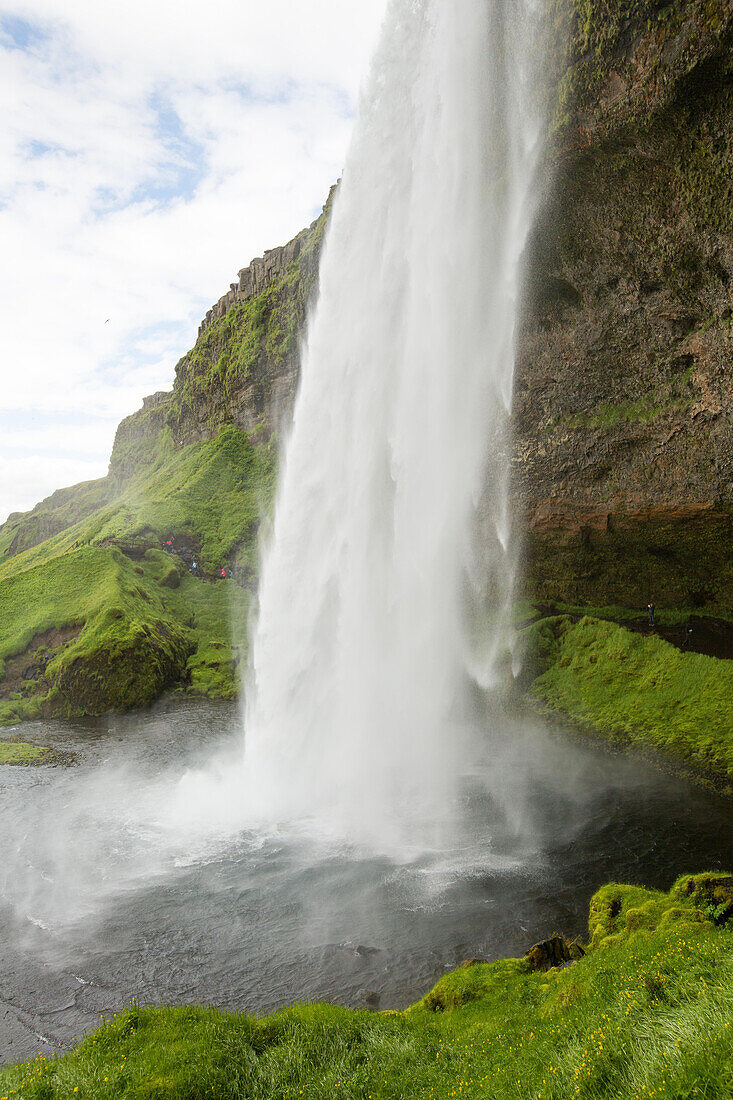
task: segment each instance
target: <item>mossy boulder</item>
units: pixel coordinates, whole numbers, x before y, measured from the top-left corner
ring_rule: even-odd
[[[188,659],[194,647],[190,633],[173,624],[162,621],[143,623],[130,619],[117,610],[106,616],[104,635],[98,635],[96,643],[88,645],[82,635],[79,646],[73,647],[49,668],[51,683],[50,701],[56,704],[63,703],[70,711],[98,715],[114,710],[122,711],[150,704],[168,687],[178,683],[184,675]]]
[[[585,953],[583,946],[577,941],[570,941],[561,935],[556,935],[533,946],[523,957],[530,971],[545,971],[553,968],[567,965],[583,957]]]
[[[671,891],[671,897],[681,899],[689,899],[717,924],[727,923],[733,916],[733,876],[721,873],[707,873],[695,875],[686,875],[677,880]]]
[[[721,898],[725,897],[731,902],[730,888],[733,884],[733,879],[726,875],[686,876],[678,881],[668,894],[633,886],[609,884],[601,888],[591,899],[589,918],[589,930],[592,948],[607,947],[621,938],[637,933],[646,934],[677,924],[699,925],[712,921],[711,909],[714,892],[719,889]]]
[[[456,1011],[469,1004],[491,995],[500,995],[502,987],[510,987],[518,975],[526,972],[527,968],[524,960],[508,959],[493,963],[471,963],[445,975],[415,1008],[423,1008],[432,1013],[443,1013]]]
[[[50,748],[20,741],[10,741],[6,742],[0,741],[0,765],[35,765],[43,762],[51,758],[53,754]]]

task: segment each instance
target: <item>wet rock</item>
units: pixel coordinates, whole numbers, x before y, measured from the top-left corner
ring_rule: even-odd
[[[570,965],[585,955],[585,951],[577,941],[567,941],[564,937],[556,936],[535,945],[525,954],[524,958],[530,971],[546,971],[555,967],[561,967]]]
[[[672,891],[672,897],[692,899],[708,917],[718,925],[726,923],[733,918],[733,877],[722,873],[711,873],[685,876],[676,883]]]

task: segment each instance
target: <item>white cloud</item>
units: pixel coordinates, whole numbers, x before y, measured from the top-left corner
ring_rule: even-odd
[[[355,99],[387,0],[267,0],[218,0],[205,6],[179,0],[133,0],[122,6],[96,0],[0,0],[0,233],[4,261],[0,268],[0,516],[30,505],[71,478],[104,474],[117,421],[134,410],[146,393],[171,386],[175,361],[191,346],[201,316],[253,256],[290,238],[311,220],[341,168],[351,128]],[[59,428],[49,429],[60,413],[90,427],[76,432],[75,458],[52,459],[69,453]]]
[[[14,507],[9,511],[27,511],[57,488],[100,477],[99,465],[92,461],[57,456],[51,465],[55,483],[48,490],[49,461],[41,455],[25,457],[13,457],[3,460],[0,481],[0,493],[3,499],[10,499],[11,491]]]

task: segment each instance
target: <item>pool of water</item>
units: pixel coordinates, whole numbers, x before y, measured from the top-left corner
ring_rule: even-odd
[[[230,704],[176,701],[142,714],[74,722],[47,720],[22,727],[22,736],[78,754],[76,767],[0,768],[0,888],[0,1049],[6,1062],[63,1047],[135,997],[142,1003],[211,1003],[230,1009],[265,1012],[294,1001],[324,999],[358,1007],[377,998],[381,1008],[402,1007],[427,992],[439,975],[469,957],[517,955],[556,930],[574,936],[585,931],[589,897],[599,885],[612,879],[667,888],[680,873],[733,866],[730,803],[645,761],[519,718],[503,721],[500,753],[486,754],[495,781],[464,801],[461,832],[447,845],[413,843],[402,851],[356,848],[346,839],[318,832],[316,806],[313,821],[282,827],[199,830],[169,819],[164,807],[184,776],[241,754],[240,719]]]

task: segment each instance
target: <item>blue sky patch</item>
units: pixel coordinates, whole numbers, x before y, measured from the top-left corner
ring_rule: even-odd
[[[98,189],[93,207],[94,214],[101,216],[130,206],[150,204],[158,208],[163,208],[177,201],[188,201],[194,198],[196,191],[207,175],[207,168],[204,145],[192,139],[187,133],[179,116],[167,98],[160,93],[156,93],[148,99],[148,106],[154,111],[156,136],[160,149],[159,156],[149,175],[131,193],[123,195],[108,188]]]
[[[56,143],[48,143],[37,140],[32,140],[24,145],[22,151],[29,159],[38,159],[47,155],[61,152],[68,156],[78,155]]]
[[[153,198],[157,203],[166,204],[176,198],[191,199],[206,175],[205,149],[202,144],[193,140],[186,132],[180,117],[164,95],[157,93],[150,97],[149,103],[157,117],[157,136],[168,157],[162,177],[146,189],[147,196]]]
[[[27,51],[31,50],[37,45],[48,37],[47,33],[39,26],[28,22],[22,18],[9,14],[0,13],[0,42],[7,48]]]

